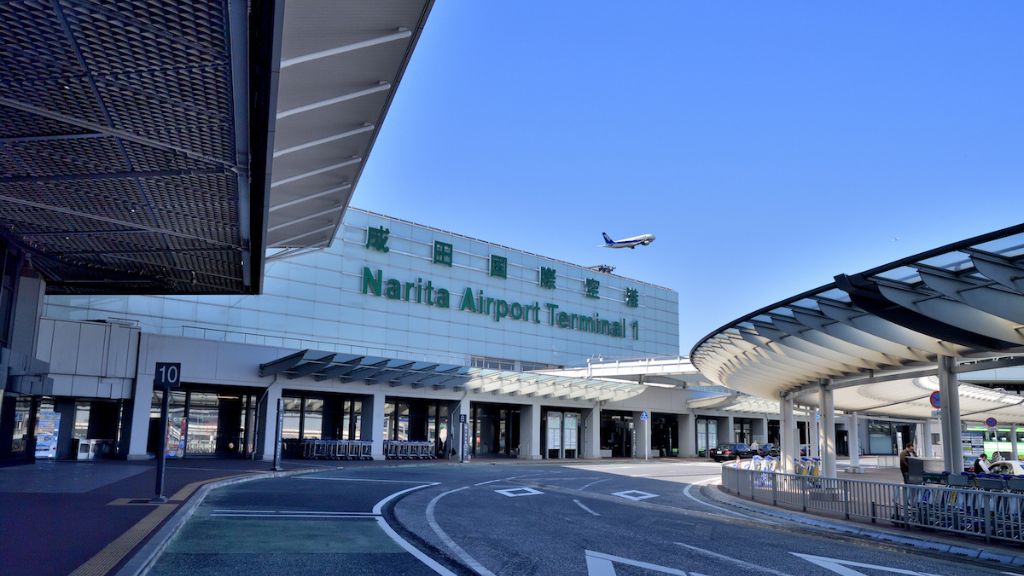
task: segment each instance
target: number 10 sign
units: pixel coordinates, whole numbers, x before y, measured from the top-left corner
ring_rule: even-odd
[[[180,381],[181,367],[181,363],[174,363],[156,362],[154,385],[165,388],[175,388],[179,387]]]

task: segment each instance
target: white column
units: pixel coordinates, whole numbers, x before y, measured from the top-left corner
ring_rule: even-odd
[[[283,385],[275,383],[268,388],[259,410],[259,438],[260,447],[259,457],[265,462],[273,462],[274,458],[275,444],[279,439],[282,432],[278,427],[277,404],[282,395]]]
[[[725,421],[726,431],[725,439],[723,440],[720,435],[719,442],[723,442],[730,443],[738,441],[735,434],[735,423],[734,416],[728,416]]]
[[[921,426],[921,437],[919,440],[920,453],[923,458],[933,458],[932,431],[932,420],[928,419],[923,422]]]
[[[821,417],[821,429],[822,433],[821,444],[822,471],[824,476],[831,478],[836,477],[836,455],[835,422],[833,391],[824,384],[819,389],[819,401]]]
[[[786,398],[781,401],[781,408],[782,412],[781,417],[780,433],[782,446],[780,456],[782,460],[782,470],[788,473],[794,472],[793,461],[799,453],[799,448],[797,444],[796,424],[794,416],[794,407],[792,398]]]
[[[819,408],[812,410],[808,419],[807,425],[809,449],[809,457],[820,457],[820,442],[819,425],[821,412]]]
[[[129,460],[148,459],[149,456],[147,452],[150,416],[153,399],[153,374],[144,374],[141,366],[137,367],[132,398],[132,413],[128,457]],[[141,338],[138,345],[142,345]]]
[[[520,407],[520,449],[519,458],[528,459],[541,459],[541,435],[543,432],[541,429],[541,409],[540,405],[525,405]],[[599,413],[598,415],[598,430],[599,428]]]
[[[371,454],[374,460],[385,460],[384,446],[385,407],[386,397],[385,391],[374,391],[373,393],[363,396],[361,408],[361,441],[372,441]]]
[[[599,405],[596,405],[592,408],[583,410],[583,436],[583,441],[582,454],[583,458],[595,459],[600,457],[600,434],[601,410]]]
[[[954,371],[955,365],[955,359],[947,356],[939,356],[937,373],[940,389],[941,441],[942,439],[944,465],[946,470],[952,473],[958,473],[964,469],[964,463],[961,448],[960,430],[961,430],[957,375]]]
[[[859,413],[851,413],[848,417],[848,443],[850,455],[850,461],[851,467],[859,466],[860,446]]]
[[[680,414],[678,417],[678,437],[679,457],[696,457],[695,426],[696,417],[692,414]]]
[[[761,428],[759,434],[756,439],[759,444],[763,445],[769,442],[768,435],[768,418],[765,416],[761,418]]]
[[[1017,428],[1017,424],[1012,424],[1010,429],[1011,441],[1011,455],[1010,460],[1019,460],[1018,451]]]
[[[468,461],[472,454],[472,417],[470,401],[466,398],[460,400],[452,401],[449,405],[449,434],[450,436],[449,447],[456,452],[452,456],[453,461],[459,461],[462,454],[463,442],[464,437],[463,432],[463,427],[467,428],[469,434],[466,437],[470,443],[465,446],[465,456]],[[466,423],[463,425],[460,416],[466,415]]]

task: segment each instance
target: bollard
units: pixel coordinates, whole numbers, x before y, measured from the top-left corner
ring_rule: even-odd
[[[877,502],[873,501],[870,504],[870,519],[872,524],[876,524],[876,503]]]

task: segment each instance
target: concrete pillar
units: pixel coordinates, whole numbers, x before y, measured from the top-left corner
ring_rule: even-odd
[[[362,397],[361,412],[361,426],[360,437],[362,441],[372,441],[371,454],[374,460],[384,460],[384,436],[386,395],[384,391],[376,391]]]
[[[648,421],[641,421],[641,412],[633,412],[633,421],[636,441],[634,445],[634,457],[642,459],[651,457],[651,444],[650,431],[651,425],[650,416],[651,412],[647,409]]]
[[[147,449],[149,430],[150,415],[153,399],[153,373],[143,373],[144,369],[152,370],[156,367],[152,365],[147,368],[141,366],[137,367],[132,397],[132,408],[131,425],[129,433],[129,441],[128,460],[148,459]],[[258,433],[261,440],[263,434],[262,419],[261,417]],[[143,340],[140,334],[139,346],[143,346]]]
[[[1017,424],[1012,424],[1010,429],[1011,445],[1011,456],[1007,459],[1014,460],[1019,460],[1018,451],[1017,428]]]
[[[782,446],[780,456],[782,460],[782,471],[789,473],[794,473],[793,459],[799,456],[799,452],[798,439],[794,414],[794,406],[792,398],[784,398],[781,402],[781,419],[780,433]]]
[[[697,454],[696,448],[695,427],[695,422],[696,418],[694,414],[680,414],[678,417],[678,435],[679,457],[695,457]]]
[[[601,411],[600,406],[597,405],[592,408],[583,410],[582,419],[582,428],[583,426],[582,440],[583,444],[581,452],[583,458],[593,459],[600,458],[600,433]]]
[[[464,437],[463,433],[463,426],[467,427],[468,435],[464,438],[468,438],[468,443],[465,447],[465,454],[467,461],[472,455],[472,417],[470,401],[466,398],[450,402],[449,407],[449,444],[450,450],[454,450],[454,454],[450,458],[454,461],[459,461],[462,453],[463,441]],[[461,420],[462,414],[466,416],[464,426]]]
[[[818,408],[811,411],[807,424],[809,450],[808,457],[821,457],[820,446],[820,437],[819,428],[821,412]]]
[[[859,466],[860,446],[859,414],[855,412],[849,415],[847,427],[848,429],[848,441],[850,456],[850,462],[851,466]]]
[[[836,478],[836,450],[835,427],[835,416],[833,396],[833,391],[824,384],[819,389],[819,403],[821,412],[821,429],[822,433],[821,444],[822,472],[825,477]]]
[[[964,461],[961,451],[961,430],[957,375],[954,371],[955,365],[955,359],[948,356],[940,356],[938,362],[938,368],[937,372],[940,390],[940,403],[941,437],[942,441],[944,466],[947,471],[958,473],[964,469]]]
[[[735,433],[735,421],[733,416],[728,416],[725,420],[726,431],[725,433],[724,440],[720,435],[719,441],[728,443],[737,442],[738,440]]]
[[[932,422],[930,419],[924,421],[921,425],[921,437],[919,440],[919,453],[922,457],[927,458],[933,457],[932,432]]]
[[[763,446],[765,444],[769,442],[768,437],[768,418],[765,416],[760,419],[760,428],[757,432],[755,438],[759,444]]]
[[[11,330],[9,348],[35,359],[36,357],[39,322],[42,314],[46,282],[33,270],[23,270],[18,282],[11,324]]]
[[[520,449],[519,458],[535,460],[542,458],[541,451],[541,436],[543,432],[541,429],[541,405],[525,405],[520,407]],[[598,411],[598,429],[599,427],[599,409],[595,409]]]
[[[274,447],[280,436],[282,431],[278,429],[277,405],[282,396],[283,385],[279,383],[274,383],[267,390],[259,410],[259,438],[260,450],[258,455],[263,461],[272,462],[274,458]]]

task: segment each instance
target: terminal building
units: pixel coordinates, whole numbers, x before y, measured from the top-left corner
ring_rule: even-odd
[[[674,290],[350,207],[332,247],[296,255],[268,256],[262,295],[180,296],[55,295],[46,297],[38,339],[38,356],[48,364],[52,388],[42,402],[61,416],[55,456],[67,457],[75,434],[116,440],[113,450],[130,458],[145,458],[156,450],[160,394],[152,385],[155,362],[181,362],[183,386],[170,396],[172,453],[187,456],[224,455],[270,457],[273,451],[276,399],[283,399],[283,436],[289,454],[301,440],[326,438],[371,440],[375,457],[382,457],[384,440],[434,442],[436,455],[449,455],[457,445],[459,417],[465,414],[474,456],[559,457],[643,456],[650,428],[658,454],[690,452],[693,422],[680,429],[678,417],[689,414],[686,401],[700,390],[686,390],[686,378],[642,383],[619,378],[594,378],[568,370],[598,359],[678,357],[678,295]],[[650,414],[653,426],[640,426],[643,412]],[[690,369],[691,384],[701,379]]]

